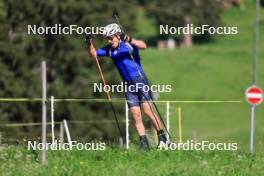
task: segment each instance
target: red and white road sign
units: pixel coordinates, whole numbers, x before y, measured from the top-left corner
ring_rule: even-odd
[[[259,87],[255,86],[253,86],[249,87],[246,91],[246,98],[249,104],[250,103],[252,105],[256,105],[260,104],[263,100],[263,92]]]

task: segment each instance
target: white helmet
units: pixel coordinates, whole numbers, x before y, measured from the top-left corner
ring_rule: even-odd
[[[119,25],[115,23],[114,23],[107,25],[104,30],[103,35],[106,37],[112,36],[118,33],[120,34],[121,33],[121,29]]]

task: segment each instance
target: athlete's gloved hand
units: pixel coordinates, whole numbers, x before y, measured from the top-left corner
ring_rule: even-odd
[[[126,34],[121,34],[121,39],[125,42],[129,42],[130,43],[132,41],[132,37]]]
[[[93,38],[92,34],[87,34],[86,36],[85,34],[85,39],[87,43],[88,47],[89,46],[92,44],[92,40]]]

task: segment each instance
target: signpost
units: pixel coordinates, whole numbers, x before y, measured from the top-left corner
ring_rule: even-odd
[[[262,102],[263,98],[263,94],[261,89],[256,86],[257,84],[257,65],[258,53],[259,33],[259,16],[260,0],[255,0],[255,11],[254,30],[254,36],[253,55],[253,60],[252,64],[253,68],[253,86],[249,87],[246,91],[246,98],[248,102],[252,105],[251,108],[251,116],[250,135],[250,152],[253,153],[254,143],[254,129],[255,117],[255,113],[256,105],[260,104]]]
[[[251,104],[251,117],[250,134],[250,152],[253,153],[254,145],[254,135],[255,117],[255,113],[256,105],[259,105],[263,100],[263,91],[258,87],[254,85],[250,87],[246,90],[246,99],[249,104]]]

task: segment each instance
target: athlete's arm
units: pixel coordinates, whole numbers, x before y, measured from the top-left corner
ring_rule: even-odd
[[[146,43],[142,40],[139,40],[132,38],[131,43],[132,44],[136,46],[137,48],[142,49],[146,49],[147,47]]]
[[[147,47],[146,43],[142,40],[138,40],[133,38],[130,36],[126,34],[124,34],[120,37],[122,37],[123,41],[128,42],[135,46],[139,49],[146,49]]]
[[[88,41],[87,43],[88,49],[88,53],[91,58],[96,59],[96,57],[98,57],[109,56],[107,50],[108,52],[108,46],[106,46],[102,48],[100,48],[96,50],[92,42],[93,41]]]
[[[89,44],[88,45],[88,53],[91,58],[95,59],[97,57],[96,50],[92,42]]]

